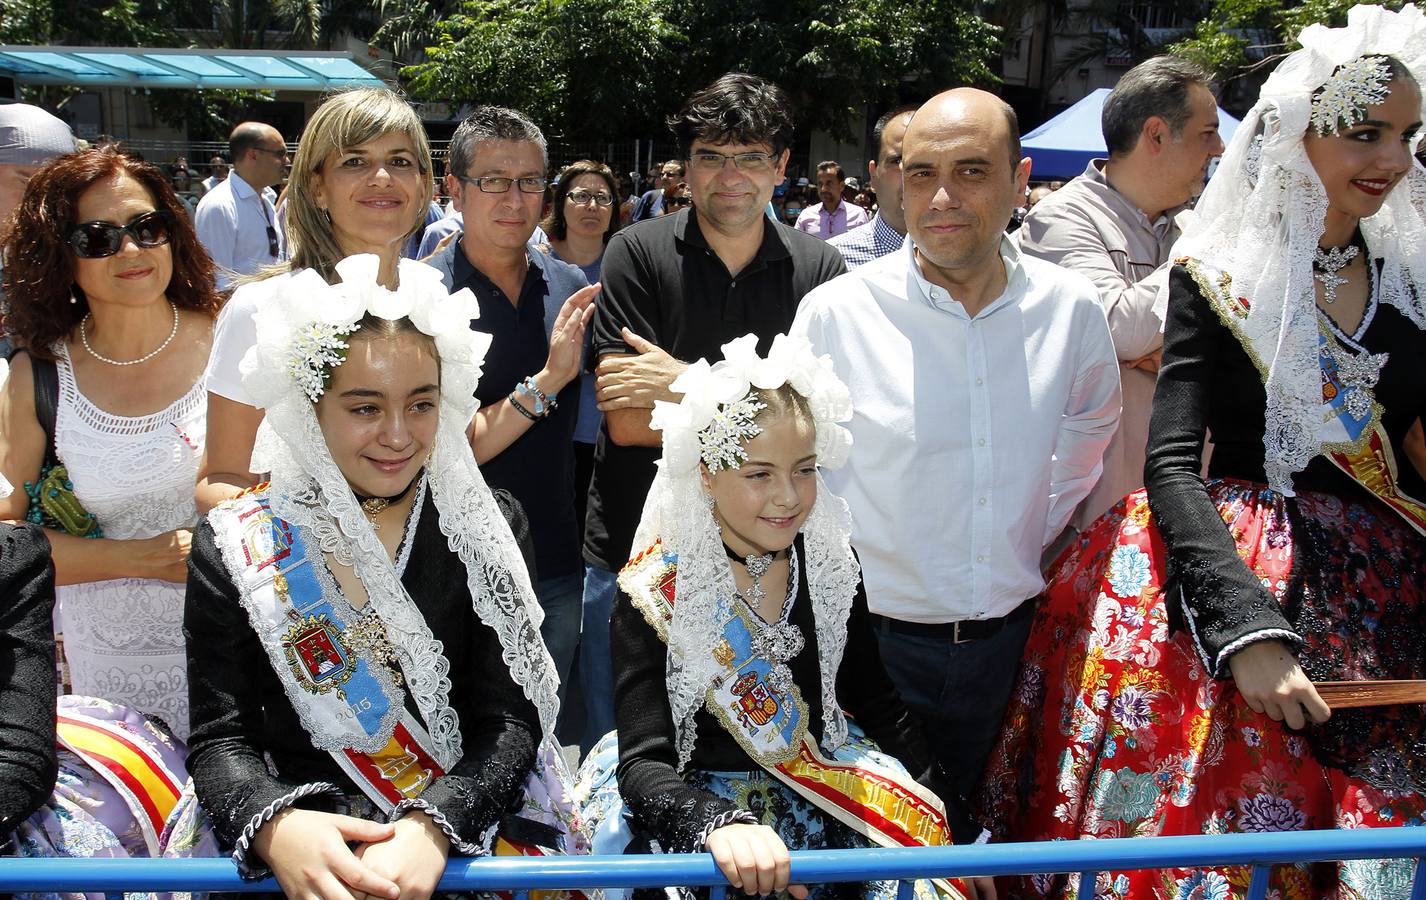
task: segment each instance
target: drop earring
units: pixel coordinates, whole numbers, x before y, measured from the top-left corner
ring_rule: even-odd
[[[77,298],[72,287],[69,291],[69,303],[72,305],[77,305]]]

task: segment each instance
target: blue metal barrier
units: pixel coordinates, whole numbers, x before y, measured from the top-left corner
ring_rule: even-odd
[[[902,880],[902,898],[908,897],[912,878],[1081,872],[1081,898],[1090,898],[1099,871],[1218,865],[1253,866],[1247,900],[1264,900],[1272,864],[1378,858],[1416,858],[1412,900],[1426,900],[1426,828],[1399,828],[1091,840],[937,848],[804,851],[791,853],[793,882],[818,883],[845,881]],[[708,854],[658,856],[455,859],[439,883],[442,890],[514,891],[516,900],[524,900],[531,889],[614,888],[713,885],[712,900],[724,900],[726,882]],[[78,891],[117,894],[126,891],[276,891],[275,880],[242,881],[229,860],[0,859],[0,891]]]

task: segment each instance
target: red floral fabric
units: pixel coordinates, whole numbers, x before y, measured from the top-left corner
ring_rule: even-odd
[[[1189,631],[1171,632],[1167,599],[1160,589],[1166,574],[1165,550],[1141,489],[1104,517],[1058,562],[1026,648],[1022,669],[983,786],[979,803],[998,840],[1019,841],[1419,825],[1423,817],[1421,711],[1401,708],[1336,712],[1327,726],[1298,734],[1247,707],[1230,679],[1212,679]],[[1426,660],[1390,648],[1396,637],[1419,650],[1421,589],[1417,585],[1426,542],[1385,508],[1319,495],[1299,495],[1293,517],[1282,498],[1255,484],[1212,482],[1210,492],[1244,559],[1276,594],[1307,645],[1298,655],[1312,678],[1422,678]],[[1412,860],[1366,861],[1275,867],[1269,897],[1279,900],[1406,897],[1409,893]],[[1247,890],[1248,868],[1107,872],[1100,876],[1096,897],[1226,900]],[[1020,877],[1001,886],[1009,897],[1075,896],[1078,878],[1062,875]],[[1311,548],[1293,569],[1294,544]],[[1415,623],[1388,630],[1381,623]]]

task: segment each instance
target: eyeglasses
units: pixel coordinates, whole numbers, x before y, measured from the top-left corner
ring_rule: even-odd
[[[660,177],[669,178],[682,178],[684,175],[683,171],[679,170],[675,170],[673,171],[664,171],[660,173]]]
[[[690,158],[694,168],[707,172],[721,171],[728,160],[732,160],[738,170],[746,172],[764,172],[770,169],[774,158],[772,154],[752,151],[728,155],[709,151],[692,154]]]
[[[68,242],[78,258],[91,259],[105,258],[120,252],[125,235],[131,237],[139,248],[150,249],[169,244],[174,222],[166,211],[155,210],[142,215],[123,226],[105,222],[91,222],[78,225],[69,233]]]
[[[665,205],[671,207],[678,207],[691,205],[693,201],[691,197],[685,196],[676,196],[665,199]]]
[[[605,207],[612,206],[614,198],[608,191],[591,192],[584,189],[573,189],[566,196],[567,200],[578,205],[585,205],[592,201],[599,206]]]
[[[496,194],[507,193],[513,185],[518,184],[518,190],[523,193],[534,194],[544,193],[548,185],[548,180],[541,177],[524,177],[516,179],[499,176],[472,177],[468,176],[456,176],[460,182],[476,186],[483,193]]]
[[[263,153],[271,154],[285,161],[289,156],[288,151],[284,148],[280,150],[276,149],[260,147],[254,147],[253,149]]]

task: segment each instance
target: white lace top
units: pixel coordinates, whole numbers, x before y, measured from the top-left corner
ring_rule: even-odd
[[[56,420],[57,453],[66,466],[79,501],[96,516],[106,538],[122,540],[147,538],[198,522],[194,489],[206,428],[206,386],[203,377],[165,410],[141,417],[118,416],[99,409],[83,395],[74,377],[67,351],[60,347],[57,360],[59,397]],[[181,739],[189,733],[185,645],[182,630],[185,584],[128,578],[59,587],[57,591],[57,623],[64,636],[64,647],[74,692],[124,704],[164,720]]]

